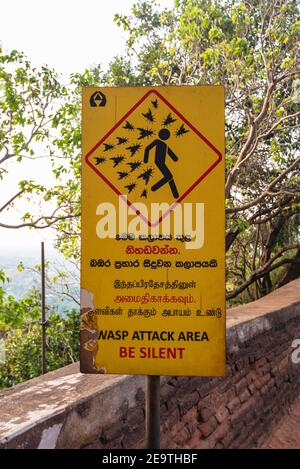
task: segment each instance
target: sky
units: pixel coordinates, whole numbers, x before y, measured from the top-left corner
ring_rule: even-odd
[[[1,24],[0,39],[5,47],[24,51],[31,61],[36,65],[46,64],[65,74],[83,69],[95,63],[101,63],[105,67],[116,54],[123,52],[126,38],[121,29],[112,21],[115,13],[129,14],[134,0],[64,0],[9,0],[1,2],[0,10],[2,19]]]
[[[4,48],[23,51],[35,67],[45,64],[54,68],[66,78],[73,72],[79,72],[94,64],[101,64],[104,70],[115,55],[125,53],[126,34],[113,21],[114,14],[129,14],[135,0],[41,0],[1,0],[0,5],[1,22],[0,37],[0,42]],[[44,240],[50,244],[55,235],[49,230],[8,230],[0,229],[0,255],[14,253],[20,250],[27,252],[40,252],[40,241]],[[0,205],[1,203],[1,194],[14,193],[18,180],[27,178],[36,179],[42,184],[50,172],[45,171],[45,159],[38,162],[30,162],[20,165],[18,170],[23,172],[10,175],[0,192]],[[165,7],[173,5],[173,0],[159,0],[160,7]],[[11,216],[18,215],[16,210]]]

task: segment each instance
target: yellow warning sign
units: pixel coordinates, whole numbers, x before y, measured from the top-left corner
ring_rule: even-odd
[[[175,375],[223,375],[225,363],[224,203],[224,91],[222,86],[188,87],[84,88],[83,95],[82,234],[81,285],[81,370],[85,372]]]

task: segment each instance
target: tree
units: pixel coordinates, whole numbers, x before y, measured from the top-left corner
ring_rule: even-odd
[[[70,186],[63,180],[70,169],[69,165],[71,158],[66,158],[63,150],[63,134],[67,132],[67,124],[57,132],[57,122],[63,123],[62,104],[66,114],[68,93],[72,92],[60,83],[58,75],[47,67],[35,68],[22,53],[16,51],[6,52],[0,47],[0,184],[3,188],[6,176],[12,171],[22,174],[22,165],[27,159],[36,160],[43,158],[51,160],[53,167],[52,186],[47,188],[31,180],[18,180],[19,187],[15,194],[4,199],[4,189],[1,194],[0,219],[0,228],[17,229],[28,227],[43,229],[72,218],[79,220],[80,209],[78,199],[74,205],[71,200],[66,200],[66,193]],[[6,360],[0,364],[0,387],[9,386],[41,374],[41,342],[40,305],[41,301],[39,291],[35,289],[26,293],[20,300],[6,293],[7,277],[1,269],[0,274],[0,334],[2,358],[4,347]],[[60,315],[52,307],[47,310],[47,366],[49,371],[77,360],[79,356],[79,312],[72,310]],[[34,199],[37,206],[42,205],[39,216],[28,212],[22,214],[21,219],[11,223],[6,221],[7,212],[22,198],[27,198],[30,203]],[[53,279],[47,279],[47,283],[58,289],[60,295],[73,298],[73,290],[67,277],[68,273],[60,271]],[[77,135],[72,127],[72,144],[80,143],[80,129]],[[55,207],[50,213],[47,207],[48,200]],[[71,168],[80,167],[79,158]],[[77,170],[77,188],[79,184],[79,169]],[[79,114],[76,108],[76,118],[79,123]]]
[[[281,283],[286,274],[286,268],[296,269],[299,264],[299,214],[300,210],[299,169],[300,159],[298,145],[300,88],[299,65],[299,14],[296,0],[257,0],[246,2],[238,0],[176,0],[172,9],[160,9],[155,2],[137,1],[130,16],[115,15],[115,22],[128,33],[127,54],[115,58],[105,74],[98,65],[80,74],[72,74],[69,87],[65,88],[51,80],[50,97],[60,96],[60,102],[49,116],[52,135],[46,134],[44,125],[37,131],[49,139],[48,150],[53,159],[53,171],[58,183],[49,189],[29,186],[29,190],[39,191],[45,202],[52,200],[56,207],[52,214],[35,219],[27,213],[28,225],[40,228],[52,225],[57,229],[57,248],[76,263],[79,257],[80,223],[80,168],[81,162],[80,139],[80,106],[82,86],[97,85],[160,85],[221,84],[226,85],[226,203],[227,225],[226,240],[227,256],[228,300],[233,301],[244,301],[262,296]],[[2,59],[2,63],[26,60],[13,53],[9,59]],[[5,84],[17,79],[6,71]]]
[[[41,342],[42,328],[40,321],[40,296],[38,291],[34,289],[26,294],[19,301],[11,295],[7,295],[4,290],[4,283],[8,281],[5,275],[0,270],[0,329],[1,349],[5,349],[5,358],[0,363],[0,388],[8,387],[40,375],[42,371]],[[60,316],[56,311],[48,307],[47,316],[46,351],[47,369],[50,371],[79,360],[79,316],[78,311],[72,310]]]
[[[226,88],[226,202],[227,225],[226,242],[227,253],[228,299],[232,300],[240,295],[238,300],[253,299],[265,294],[278,285],[285,273],[282,267],[288,265],[299,266],[298,250],[300,245],[299,220],[300,205],[299,174],[300,157],[299,150],[300,87],[299,66],[299,13],[296,0],[276,1],[272,0],[245,2],[234,0],[176,0],[174,8],[159,12],[154,3],[139,1],[133,8],[131,16],[116,15],[115,20],[128,34],[128,56],[136,65],[135,70],[140,84],[163,85],[224,84]]]
[[[74,203],[71,199],[67,199],[66,195],[70,189],[70,180],[65,183],[64,177],[69,171],[68,164],[73,161],[69,153],[67,159],[64,150],[66,136],[70,138],[69,145],[79,145],[80,139],[80,131],[76,132],[75,126],[72,130],[72,137],[68,133],[68,123],[64,118],[65,114],[74,117],[72,105],[68,107],[69,88],[60,84],[59,77],[55,71],[45,66],[36,69],[23,54],[14,50],[6,53],[0,46],[0,181],[4,182],[6,175],[17,168],[13,165],[20,164],[29,159],[38,160],[42,158],[48,158],[53,164],[53,175],[49,174],[49,178],[58,181],[49,188],[39,184],[32,180],[18,180],[18,189],[13,195],[8,197],[0,207],[0,228],[15,229],[27,227],[39,229],[45,229],[67,219],[79,218],[80,212],[78,200]],[[41,205],[40,213],[36,215],[29,211],[22,214],[21,219],[14,223],[6,222],[6,215],[16,202],[25,197],[31,204],[34,199],[37,207]],[[72,170],[76,170],[77,182],[79,178],[80,164],[77,158]],[[76,119],[79,123],[79,112],[76,108]],[[61,126],[60,132],[56,131],[59,122]]]
[[[12,386],[19,383],[38,376],[42,373],[41,356],[41,325],[36,321],[23,322],[22,326],[11,329],[4,340],[5,352],[5,359],[4,363],[0,363],[0,388]],[[48,316],[47,337],[46,346],[47,370],[52,371],[56,369],[78,361],[79,357],[79,314],[74,310],[67,313],[65,317],[61,317],[58,313],[53,312]]]

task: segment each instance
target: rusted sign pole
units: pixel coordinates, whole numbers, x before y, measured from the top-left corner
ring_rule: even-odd
[[[150,376],[146,376],[146,413],[145,417],[146,429],[146,449],[160,449],[160,376],[152,376],[148,375]]]
[[[46,319],[45,296],[45,261],[44,246],[44,242],[41,242],[41,312],[42,320],[41,324],[42,326],[42,372],[44,375],[47,371],[46,356],[46,326],[47,324]]]

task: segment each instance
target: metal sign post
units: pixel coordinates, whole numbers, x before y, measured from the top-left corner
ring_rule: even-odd
[[[42,323],[41,321],[42,329],[42,372],[44,375],[47,371],[46,358],[46,326],[47,324],[46,319],[45,296],[45,263],[44,246],[44,242],[41,242],[41,309]]]
[[[146,413],[145,417],[146,429],[146,449],[160,449],[160,376],[146,376]]]

